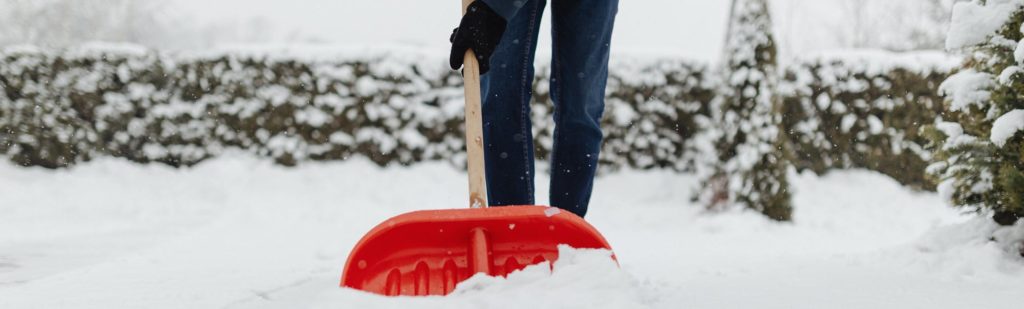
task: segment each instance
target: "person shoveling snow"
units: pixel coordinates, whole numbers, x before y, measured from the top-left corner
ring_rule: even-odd
[[[534,146],[530,117],[530,105],[534,75],[534,57],[545,0],[514,1],[510,0],[480,0],[472,3],[452,35],[451,66],[455,70],[463,65],[463,55],[468,48],[474,50],[480,65],[482,91],[487,195],[490,205],[534,205]],[[600,121],[604,108],[611,36],[618,5],[618,0],[552,1],[552,34],[553,46],[550,91],[554,107],[555,128],[551,158],[550,203],[582,217],[586,214],[590,198],[602,140]]]
[[[581,1],[557,2],[553,7],[556,17],[554,30],[556,51],[552,84],[556,123],[551,192],[553,208],[533,206],[533,166],[531,129],[527,118],[533,74],[532,61],[540,12],[545,1],[494,2],[497,11],[484,2],[464,0],[464,17],[450,38],[452,45],[451,65],[454,70],[464,65],[466,109],[465,125],[470,208],[410,212],[391,218],[371,230],[355,245],[346,262],[340,286],[391,296],[408,295],[445,295],[453,292],[457,284],[478,275],[505,276],[529,266],[558,260],[561,246],[585,249],[602,249],[610,251],[611,247],[600,233],[583,219],[590,196],[602,134],[599,126],[608,71],[609,42],[617,1],[613,0],[585,4]],[[488,110],[481,111],[481,91],[486,94]],[[489,202],[506,207],[487,208]],[[480,74],[489,72],[488,78],[481,81]]]

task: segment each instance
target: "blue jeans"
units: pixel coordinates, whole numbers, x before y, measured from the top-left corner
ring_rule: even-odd
[[[608,71],[610,40],[619,0],[552,0],[552,31],[553,51],[551,67],[550,93],[554,106],[554,117],[555,128],[551,158],[550,201],[552,205],[583,217],[587,212],[603,136],[600,128]],[[491,70],[482,77],[484,135],[488,197],[489,203],[493,206],[534,204],[534,148],[530,116],[530,104],[534,74],[534,58],[541,19],[546,0],[529,0],[509,22],[506,32],[490,61]]]

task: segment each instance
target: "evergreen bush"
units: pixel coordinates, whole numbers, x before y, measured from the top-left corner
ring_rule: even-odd
[[[939,89],[949,98],[943,118],[925,131],[932,142],[929,147],[934,153],[932,163],[928,168],[928,174],[937,181],[940,194],[954,205],[980,211],[991,211],[999,224],[1009,225],[1024,217],[1024,32],[1024,0],[997,0],[975,1],[958,4],[954,11],[953,21],[946,47],[965,51],[970,56],[963,70],[948,78]]]
[[[774,220],[789,221],[792,215],[791,199],[787,182],[787,171],[791,165],[785,156],[785,137],[781,128],[782,120],[781,99],[776,93],[778,82],[777,51],[771,31],[772,25],[766,0],[733,0],[726,46],[725,74],[720,95],[711,105],[711,118],[708,122],[707,139],[714,145],[698,148],[708,150],[710,162],[702,162],[703,168],[699,169],[702,190],[696,198],[712,210],[735,204],[756,210]]]
[[[924,170],[932,154],[923,147],[928,140],[920,134],[920,128],[933,122],[943,110],[943,98],[936,93],[938,86],[960,62],[960,58],[937,52],[895,53],[879,51],[858,51],[808,57],[787,66],[779,88],[784,104],[783,127],[790,143],[792,163],[800,170],[809,170],[820,174],[832,169],[865,168],[881,172],[910,187],[928,190],[934,189],[933,183],[925,177]]]
[[[270,158],[285,166],[310,161],[364,157],[380,165],[403,165],[426,161],[446,161],[458,166],[463,164],[461,77],[445,68],[443,61],[414,52],[388,51],[354,54],[334,51],[326,55],[270,51],[230,51],[198,55],[170,54],[132,47],[104,46],[57,50],[10,48],[0,51],[0,155],[21,165],[60,168],[108,155],[138,162],[192,166],[232,148]],[[736,79],[764,92],[752,97],[735,90],[744,84],[726,86],[717,72],[682,60],[620,57],[612,62],[609,80],[601,172],[625,168],[707,172],[720,162],[714,145],[773,152],[761,158],[789,157],[797,168],[822,172],[837,168],[866,168],[885,172],[905,184],[922,187],[921,170],[931,153],[920,151],[925,142],[915,134],[917,125],[934,120],[941,108],[935,86],[949,74],[951,58],[939,55],[855,53],[794,59],[782,73],[755,73],[770,77],[765,84]],[[535,84],[533,111],[538,159],[545,159],[551,145],[551,111],[544,68],[539,68]],[[753,124],[767,125],[781,120],[782,129],[774,143],[786,141],[785,145],[751,146],[770,139],[746,138]],[[746,179],[772,183],[764,178],[741,178],[734,183],[761,190]],[[786,117],[753,104],[760,102],[782,109]],[[882,60],[907,56],[906,65],[893,65]],[[737,203],[757,202],[748,195],[733,195]],[[733,168],[741,167],[739,159],[723,151]],[[745,172],[743,177],[775,176]],[[722,125],[726,116],[733,120],[731,127]],[[724,139],[726,130],[732,130],[731,139]]]

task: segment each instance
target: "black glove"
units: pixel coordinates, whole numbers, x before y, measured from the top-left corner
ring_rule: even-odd
[[[459,69],[463,64],[466,51],[470,48],[474,51],[480,67],[480,73],[485,74],[489,69],[489,61],[500,40],[507,26],[507,21],[481,1],[474,1],[468,7],[466,13],[463,17],[458,28],[455,28],[450,38],[452,45],[450,60],[450,65],[453,70]]]

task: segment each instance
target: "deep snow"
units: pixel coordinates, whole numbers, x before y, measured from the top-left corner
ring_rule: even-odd
[[[998,230],[985,219],[974,219],[944,205],[935,194],[914,192],[879,174],[859,170],[835,172],[820,177],[809,174],[794,175],[795,223],[779,225],[751,212],[706,213],[688,201],[693,177],[667,172],[628,171],[599,177],[588,220],[604,233],[616,251],[620,269],[602,251],[566,251],[551,274],[546,266],[533,267],[504,279],[480,277],[461,285],[456,295],[443,298],[385,298],[337,287],[340,270],[349,250],[362,234],[387,217],[415,209],[464,207],[465,176],[446,164],[432,163],[409,167],[378,168],[361,159],[330,163],[311,163],[288,169],[242,155],[231,155],[178,171],[161,165],[138,165],[115,159],[103,159],[67,170],[52,171],[0,163],[0,308],[420,308],[627,308],[632,307],[677,308],[1016,308],[1024,297],[1024,259],[1012,254],[1013,249],[987,240],[989,235],[1024,239],[1024,226]],[[546,176],[538,179],[541,203],[545,200]]]

